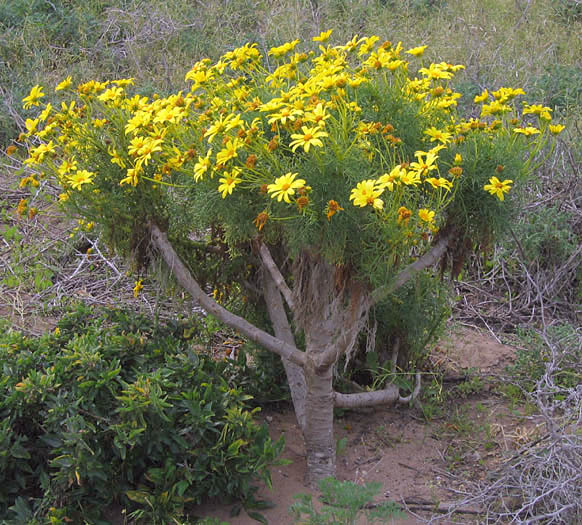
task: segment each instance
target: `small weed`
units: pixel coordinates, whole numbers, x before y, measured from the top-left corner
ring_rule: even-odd
[[[469,369],[467,379],[463,382],[456,386],[455,391],[458,394],[463,398],[482,392],[484,388],[484,383],[483,378],[474,371]]]
[[[381,489],[381,484],[377,482],[372,482],[361,485],[348,481],[339,481],[333,478],[325,478],[319,482],[319,487],[322,493],[321,498],[323,505],[320,511],[316,510],[313,503],[312,494],[298,494],[293,497],[298,501],[290,506],[289,510],[295,519],[295,523],[300,523],[304,525],[322,525],[326,524],[343,525],[354,525],[359,517],[364,517],[367,523],[385,523],[392,518],[402,516],[402,510],[396,503],[392,502],[373,504],[374,499]]]
[[[420,401],[418,403],[423,417],[426,421],[430,421],[442,417],[444,413],[444,408],[446,397],[441,380],[438,376],[433,374],[431,378],[431,382],[423,388]]]

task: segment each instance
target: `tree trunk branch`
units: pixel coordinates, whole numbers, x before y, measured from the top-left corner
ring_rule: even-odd
[[[395,291],[411,279],[414,275],[432,265],[444,254],[452,237],[452,233],[448,233],[439,239],[435,245],[425,254],[417,260],[410,264],[399,273],[393,281],[386,285],[376,289],[372,293],[372,305],[376,304],[384,299],[391,293]]]
[[[292,296],[292,293],[280,271],[272,257],[268,247],[263,243],[259,241],[259,252],[264,266],[269,272],[277,287],[283,296],[287,304],[292,311],[294,308],[294,304]]]
[[[167,238],[166,234],[160,230],[158,226],[154,223],[150,224],[153,243],[159,251],[168,266],[180,284],[201,306],[207,313],[211,314],[230,327],[237,330],[246,337],[267,349],[294,363],[299,366],[303,367],[305,363],[305,354],[295,347],[261,330],[244,319],[230,312],[221,306],[204,292],[180,258]]]
[[[357,408],[395,403],[407,403],[415,400],[420,392],[421,386],[421,375],[417,371],[416,378],[416,382],[414,390],[409,396],[404,397],[400,396],[399,389],[396,385],[392,384],[381,390],[369,392],[346,394],[334,392],[334,406],[338,408]]]
[[[386,388],[381,390],[369,392],[346,394],[335,392],[334,395],[334,406],[338,408],[359,408],[369,406],[374,406],[395,403],[399,401],[400,397],[398,386],[390,385]]]
[[[291,345],[295,345],[295,340],[288,321],[280,291],[277,287],[270,273],[266,273],[263,278],[264,280],[264,297],[269,315],[275,335],[279,339]],[[299,426],[303,433],[305,430],[305,407],[307,387],[303,368],[285,358],[281,358],[285,370],[290,390],[296,417]]]

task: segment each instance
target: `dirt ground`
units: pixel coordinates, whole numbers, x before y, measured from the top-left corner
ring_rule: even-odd
[[[491,374],[499,373],[514,357],[514,349],[499,343],[492,334],[461,326],[439,342],[432,352],[433,362],[446,370],[445,377],[461,384],[469,369],[474,379],[469,392],[457,389],[453,391],[454,399],[444,405],[444,410],[427,422],[418,407],[386,407],[367,410],[348,411],[341,417],[336,418],[335,435],[345,445],[338,455],[338,479],[361,483],[378,480],[383,486],[377,501],[389,500],[404,504],[410,510],[405,517],[391,521],[393,525],[425,523],[430,514],[425,511],[427,507],[442,506],[455,499],[455,491],[463,488],[462,479],[484,476],[488,468],[501,460],[503,454],[535,433],[535,424],[511,410],[506,400],[490,392]],[[288,465],[272,468],[273,490],[262,488],[259,495],[273,503],[273,508],[261,511],[270,524],[292,524],[293,520],[287,509],[294,502],[293,495],[310,491],[304,482],[306,464],[304,444],[292,411],[263,411],[262,416],[275,439],[284,434],[286,442],[283,457],[291,461]],[[239,516],[230,517],[232,506],[216,503],[196,508],[196,515],[214,517],[234,525],[258,523],[242,512]],[[473,523],[475,515],[467,514],[456,518],[455,523]]]

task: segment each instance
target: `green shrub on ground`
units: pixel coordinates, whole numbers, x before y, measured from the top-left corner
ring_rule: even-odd
[[[295,519],[295,523],[310,525],[323,525],[327,524],[348,525],[356,523],[356,519],[364,517],[367,524],[380,523],[386,523],[403,515],[401,507],[395,503],[390,501],[378,504],[371,504],[381,489],[381,482],[369,482],[362,485],[349,481],[342,481],[332,478],[325,478],[318,483],[322,494],[321,499],[323,506],[319,511],[314,508],[312,494],[298,494],[293,497],[298,501],[289,507],[289,511]]]
[[[270,484],[269,464],[275,461],[284,443],[270,440],[266,427],[255,424],[253,416],[258,409],[248,410],[249,397],[225,379],[227,367],[234,366],[198,353],[184,336],[184,326],[158,327],[149,321],[117,310],[94,317],[85,309],[63,320],[54,334],[32,339],[6,329],[0,337],[0,361],[3,373],[0,382],[0,518],[10,523],[63,523],[67,521],[97,523],[105,506],[115,502],[149,523],[169,523],[172,518],[183,516],[187,503],[198,503],[207,498],[253,501],[253,482],[259,478]]]

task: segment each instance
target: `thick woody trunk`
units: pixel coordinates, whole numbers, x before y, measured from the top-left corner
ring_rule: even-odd
[[[307,482],[313,483],[319,480],[336,474],[336,445],[333,430],[333,418],[334,396],[332,385],[333,371],[331,367],[319,371],[312,360],[308,358],[305,368],[305,374],[307,386],[306,407],[306,420],[304,435],[307,457]]]

